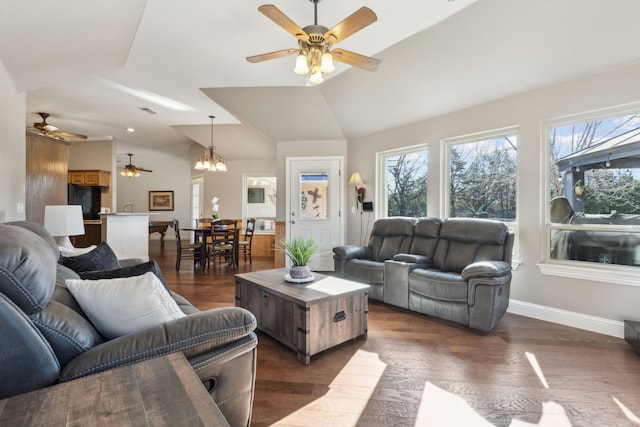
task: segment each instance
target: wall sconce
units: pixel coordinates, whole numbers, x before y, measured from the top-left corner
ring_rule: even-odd
[[[573,187],[573,189],[577,197],[578,196],[579,197],[583,195],[585,191],[585,187],[584,183],[580,180],[579,179]]]
[[[58,245],[70,251],[75,250],[68,236],[82,235],[85,234],[82,207],[81,205],[47,205],[45,208],[44,225],[51,235],[56,237],[60,237]]]
[[[365,194],[365,190],[363,186],[363,182],[361,177],[358,172],[353,172],[348,183],[350,185],[354,185],[355,191],[356,202],[360,204],[364,201]]]

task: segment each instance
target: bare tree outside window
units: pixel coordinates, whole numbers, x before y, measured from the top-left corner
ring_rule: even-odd
[[[512,134],[489,139],[453,144],[449,148],[449,165],[450,169],[449,186],[449,217],[459,217],[490,218],[505,221],[514,221],[516,217],[517,152],[517,135]]]
[[[385,174],[387,202],[387,216],[400,216],[419,217],[427,215],[427,149],[418,151],[406,152],[385,156]]]

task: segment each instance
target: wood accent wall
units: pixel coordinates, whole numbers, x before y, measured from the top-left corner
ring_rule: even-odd
[[[260,234],[254,233],[253,237],[252,246],[252,257],[274,258],[274,234]]]
[[[26,164],[25,215],[26,220],[42,224],[44,223],[44,211],[46,205],[66,205],[68,201],[67,186],[67,176],[69,153],[69,143],[52,138],[26,133]]]
[[[286,221],[277,221],[276,223],[275,240],[275,244],[278,245],[280,241],[285,240],[286,238]],[[274,268],[278,268],[285,267],[286,263],[285,254],[279,251],[275,251]]]

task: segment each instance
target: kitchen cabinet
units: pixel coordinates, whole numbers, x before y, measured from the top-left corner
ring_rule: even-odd
[[[68,173],[68,183],[76,185],[93,186],[109,187],[110,183],[111,173],[107,171],[95,170],[70,170]]]

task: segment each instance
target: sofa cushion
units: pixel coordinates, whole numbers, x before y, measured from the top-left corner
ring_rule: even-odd
[[[351,279],[366,283],[378,283],[382,284],[384,280],[384,262],[378,262],[369,260],[357,259],[353,259],[345,265],[344,270],[345,277]]]
[[[89,252],[79,255],[70,257],[62,256],[60,258],[60,263],[76,272],[103,270],[110,270],[120,268],[120,264],[115,254],[111,248],[106,242],[101,242],[96,248]]]
[[[185,316],[167,290],[153,273],[149,272],[141,276],[136,276],[125,278],[90,280],[67,280],[67,286],[85,313],[91,320],[94,326],[106,337],[110,339],[138,331],[180,318]]]
[[[442,225],[440,231],[440,237],[434,255],[433,268],[443,271],[459,273],[468,265],[478,261],[484,261],[493,260],[497,261],[505,259],[505,246],[508,236],[508,227],[503,223],[497,221],[453,218],[445,221]]]
[[[12,225],[2,224],[0,228],[0,293],[4,294],[26,314],[33,314],[43,309],[49,301],[53,294],[56,281],[56,275],[57,255],[46,240],[26,228]]]
[[[81,315],[65,304],[52,301],[43,310],[31,316],[31,319],[52,347],[59,361],[61,366],[64,366],[71,360],[81,353],[103,342],[102,338],[92,325]]]
[[[415,226],[413,238],[410,251],[411,254],[417,254],[426,256],[430,258],[433,256],[439,236],[442,221],[438,218],[429,218],[425,217],[419,219]]]
[[[409,275],[409,292],[418,294],[433,299],[442,301],[467,303],[468,299],[468,291],[467,282],[463,280],[460,274],[451,273],[430,269],[415,269]]]
[[[368,246],[371,252],[373,261],[382,262],[386,260],[392,259],[395,254],[402,253],[408,253],[410,249],[414,231],[414,224],[418,221],[414,218],[400,217],[391,217],[377,220],[374,224]]]
[[[24,228],[34,233],[46,241],[51,248],[55,255],[57,260],[59,256],[59,248],[57,243],[45,227],[41,224],[28,221],[13,221],[5,223],[5,224],[17,226]]]

